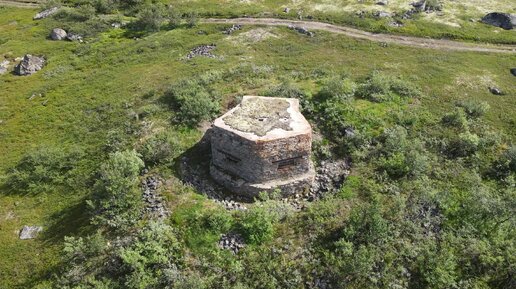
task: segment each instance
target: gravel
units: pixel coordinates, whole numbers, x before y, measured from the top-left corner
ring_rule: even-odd
[[[162,196],[157,192],[159,187],[162,183],[157,176],[148,176],[141,182],[141,186],[143,191],[142,197],[145,204],[145,212],[153,218],[158,219],[162,219],[167,217],[170,213],[166,207],[164,202]]]
[[[239,251],[245,247],[244,239],[243,238],[240,234],[232,232],[226,234],[222,234],[217,245],[221,248],[226,250],[230,250],[233,254],[237,254]]]
[[[210,52],[217,47],[216,46],[215,44],[210,44],[212,45],[201,45],[192,49],[186,57],[188,59],[192,59],[199,56],[207,57],[212,58],[216,58],[216,56]]]

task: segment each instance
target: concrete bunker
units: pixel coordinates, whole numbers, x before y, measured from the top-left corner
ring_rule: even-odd
[[[210,174],[219,183],[231,191],[246,197],[256,197],[259,192],[280,189],[285,196],[303,192],[309,189],[313,182],[315,174],[314,168],[310,157],[311,153],[312,131],[310,126],[299,110],[299,103],[298,99],[254,96],[244,96],[240,104],[214,121],[211,139],[212,160],[210,167]]]

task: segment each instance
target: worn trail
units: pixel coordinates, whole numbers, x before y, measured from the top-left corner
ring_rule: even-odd
[[[320,22],[310,21],[292,20],[269,18],[236,18],[230,19],[208,18],[206,19],[200,19],[201,23],[230,24],[253,25],[278,26],[301,26],[311,30],[320,30],[348,36],[354,38],[386,43],[402,45],[423,48],[427,48],[440,50],[461,51],[481,52],[496,53],[511,53],[516,54],[516,45],[502,45],[488,44],[470,43],[448,40],[415,37],[373,33],[357,29]]]
[[[426,38],[377,33],[373,33],[354,28],[330,24],[322,22],[310,21],[293,20],[270,18],[233,18],[229,19],[219,18],[200,19],[200,23],[225,24],[257,25],[272,26],[301,26],[313,30],[320,30],[348,36],[353,38],[385,43],[402,45],[421,48],[427,48],[440,50],[459,51],[481,52],[494,53],[505,53],[516,54],[516,45],[502,45],[490,44],[470,43],[450,40]],[[25,8],[34,8],[38,7],[37,0],[30,2],[11,0],[0,0],[0,5],[15,6]]]

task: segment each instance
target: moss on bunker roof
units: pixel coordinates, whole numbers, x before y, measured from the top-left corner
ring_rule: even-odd
[[[233,113],[223,118],[224,123],[232,128],[243,132],[252,133],[258,136],[264,136],[270,131],[277,129],[282,129],[290,132],[292,129],[290,125],[292,118],[288,110],[290,103],[284,99],[260,97],[254,97],[256,98],[245,99]]]

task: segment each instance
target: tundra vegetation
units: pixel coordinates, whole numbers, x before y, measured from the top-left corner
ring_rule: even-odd
[[[215,10],[218,16],[230,15],[233,4],[220,8],[211,1],[195,1],[190,11],[185,0],[171,6],[143,1],[100,0],[71,2],[54,16],[36,22],[31,19],[38,10],[0,7],[0,55],[11,61],[27,53],[45,56],[49,63],[33,76],[0,75],[0,288],[324,288],[477,288],[513,288],[515,280],[516,136],[516,89],[509,65],[516,62],[516,55],[443,51],[373,43],[317,31],[313,38],[286,28],[269,29],[276,36],[249,42],[234,42],[233,36],[222,33],[228,26],[199,24],[197,20]],[[244,210],[227,210],[181,181],[180,160],[202,139],[201,127],[236,104],[241,96],[251,94],[299,98],[304,112],[318,137],[314,145],[315,163],[346,158],[351,164],[351,173],[338,190],[297,210],[274,197],[264,196]],[[146,216],[139,182],[149,173],[166,180],[159,190],[171,214],[162,220]],[[235,231],[245,239],[246,247],[234,254],[217,246],[220,235]],[[47,36],[55,26],[85,36],[85,42],[51,41]],[[18,240],[17,231],[25,224],[43,225],[43,232],[34,240]],[[215,57],[185,58],[194,47],[213,44]],[[514,43],[512,34],[490,34],[480,28],[483,40]],[[249,35],[257,27],[245,26],[234,34]],[[498,86],[505,95],[493,95],[487,87]],[[259,1],[267,6],[277,1]],[[115,29],[113,23],[128,23]],[[207,157],[199,154],[192,161]]]

